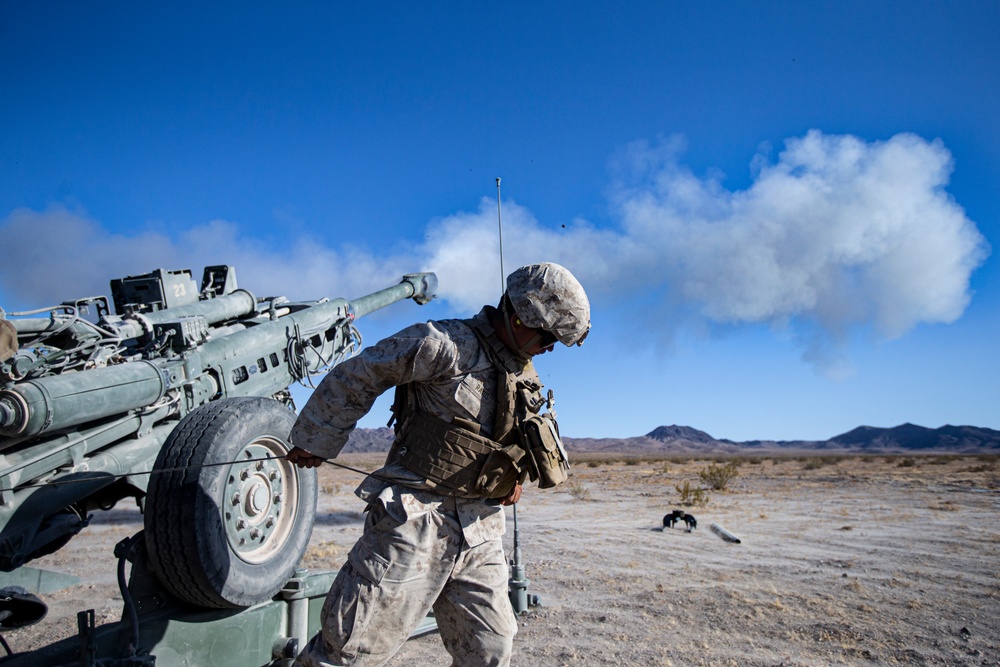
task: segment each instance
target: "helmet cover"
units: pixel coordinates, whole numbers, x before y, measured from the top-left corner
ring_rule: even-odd
[[[11,322],[5,319],[0,319],[0,362],[4,361],[15,356],[18,349],[17,329]]]
[[[522,266],[507,277],[507,294],[518,317],[524,325],[549,332],[566,346],[581,345],[590,328],[590,304],[584,288],[568,269],[552,262]]]

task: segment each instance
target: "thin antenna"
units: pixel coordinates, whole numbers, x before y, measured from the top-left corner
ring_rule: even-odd
[[[515,614],[522,614],[529,611],[529,607],[539,605],[537,596],[529,595],[527,591],[530,581],[525,575],[525,570],[522,560],[519,535],[517,512],[517,503],[513,503],[514,552],[510,564],[508,586],[508,595]],[[500,189],[501,177],[496,177],[499,239],[500,252],[501,296],[505,291],[505,274],[503,264],[502,222],[501,209],[501,196]]]
[[[505,290],[505,275],[503,263],[503,252],[502,229],[501,202],[500,189],[501,177],[496,177],[497,197],[498,218],[499,240],[499,252],[500,266],[501,288],[501,296]]]

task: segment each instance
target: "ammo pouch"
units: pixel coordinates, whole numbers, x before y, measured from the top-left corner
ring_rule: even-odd
[[[568,458],[559,435],[557,422],[550,413],[532,415],[525,419],[522,425],[525,446],[532,463],[532,476],[537,475],[539,488],[543,489],[553,487],[567,480],[569,467]]]
[[[461,427],[421,412],[413,412],[401,427],[401,438],[397,461],[409,470],[423,476],[439,493],[472,498],[506,498],[522,477],[522,470],[526,463],[524,450],[518,445],[505,446]]]

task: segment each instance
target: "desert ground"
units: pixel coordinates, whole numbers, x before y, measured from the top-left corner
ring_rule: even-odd
[[[575,457],[568,483],[545,492],[529,487],[518,507],[520,541],[531,593],[542,604],[521,617],[513,664],[519,667],[575,665],[753,666],[914,665],[1000,665],[1000,461],[997,456],[785,455],[733,458],[736,474],[719,489],[709,488],[728,459],[652,457],[605,454]],[[47,597],[51,612],[41,623],[4,635],[17,652],[75,633],[75,612],[94,607],[99,623],[119,619],[121,607],[111,552],[116,542],[142,528],[138,511],[123,507],[102,514],[66,548],[31,565],[78,575],[82,582]],[[337,568],[362,529],[362,506],[352,494],[358,474],[324,465],[318,519],[304,565],[312,570]],[[407,643],[389,665],[447,666],[451,662],[435,633]],[[697,529],[662,528],[662,516],[677,507],[697,517]],[[367,469],[378,467],[378,455],[346,455],[346,464]],[[741,539],[739,544],[725,541],[709,528],[713,522]],[[687,500],[701,503],[684,506],[680,490],[688,482]],[[508,521],[507,544],[512,546],[512,522]]]

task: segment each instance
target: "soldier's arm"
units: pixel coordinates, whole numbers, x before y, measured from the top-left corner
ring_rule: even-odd
[[[377,397],[392,387],[413,382],[427,381],[450,365],[454,349],[446,339],[435,336],[427,325],[415,325],[362,351],[359,355],[336,366],[324,379],[303,408],[291,434],[292,442],[299,451],[289,452],[289,460],[306,467],[319,464],[324,459],[335,457],[340,452],[357,423],[371,408]]]

